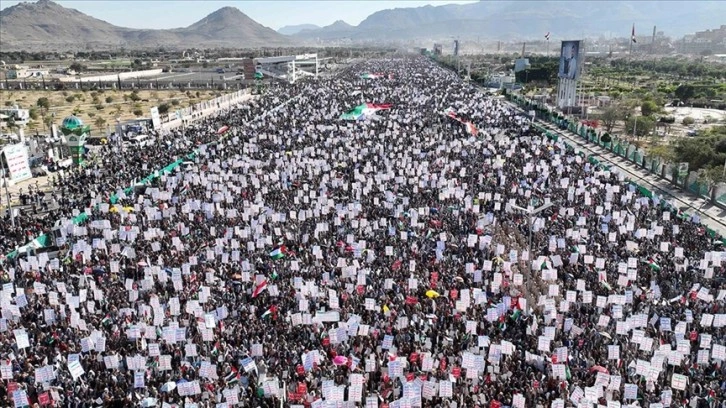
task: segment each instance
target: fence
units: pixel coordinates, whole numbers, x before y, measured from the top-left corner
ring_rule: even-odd
[[[527,111],[535,111],[536,118],[545,122],[549,122],[563,130],[568,130],[584,139],[605,149],[668,181],[681,188],[710,201],[720,207],[726,209],[726,183],[709,183],[698,179],[698,173],[694,171],[678,175],[678,163],[670,163],[657,156],[650,156],[644,151],[633,144],[627,141],[571,120],[547,107],[516,95],[508,94],[509,100]]]
[[[656,158],[649,158],[640,150],[631,150],[632,146],[626,141],[613,139],[611,143],[602,143],[600,139],[601,135],[597,133],[597,137],[592,139],[597,144],[645,168],[647,163],[661,171],[669,171],[673,178],[678,167],[671,164],[662,165]],[[547,115],[543,114],[545,118],[549,117],[551,122],[562,128],[568,129],[584,138],[590,139],[595,131],[584,126],[578,127],[565,119],[559,117],[555,114],[550,113]],[[705,190],[716,191],[719,195],[716,199],[726,203],[726,185],[722,184],[711,190],[711,187],[700,184],[696,181],[697,177],[696,173],[690,173],[685,179],[684,183],[689,183],[689,190],[701,194]],[[653,192],[645,187],[639,185],[631,180],[627,181],[642,195],[649,198],[654,196]],[[691,216],[668,204],[664,199],[659,202],[661,206],[677,213],[683,219],[687,219]],[[549,139],[555,142],[559,141],[558,135],[536,124],[534,126]],[[592,164],[604,170],[610,169],[608,165],[601,163],[593,156],[588,156],[587,160]],[[719,234],[706,226],[706,233],[712,238],[717,238]],[[575,150],[574,146],[564,143],[566,148]],[[726,237],[720,237],[721,241],[726,245]],[[533,109],[533,105],[525,106],[528,111]],[[515,97],[512,101],[522,105]],[[584,153],[580,152],[581,157],[585,157]],[[582,127],[587,128],[581,132]],[[631,156],[628,152],[632,152]],[[655,173],[660,175],[663,173]]]

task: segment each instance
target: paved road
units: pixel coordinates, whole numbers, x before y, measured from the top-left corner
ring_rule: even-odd
[[[704,199],[683,191],[664,179],[597,145],[588,142],[568,131],[563,131],[548,123],[537,120],[537,123],[548,129],[577,149],[586,153],[596,155],[599,161],[607,163],[620,171],[629,179],[642,186],[647,188],[667,200],[676,207],[691,215],[697,215],[701,218],[701,222],[720,234],[722,237],[726,237],[726,211]]]

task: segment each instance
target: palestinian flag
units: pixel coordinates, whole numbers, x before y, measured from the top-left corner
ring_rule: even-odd
[[[233,385],[240,382],[240,375],[238,369],[233,366],[231,368],[231,372],[225,377],[225,381],[228,386]]]
[[[102,325],[106,326],[107,325],[113,322],[110,316],[109,315],[105,315],[107,316],[101,321]]]
[[[661,269],[661,267],[657,264],[653,258],[648,258],[647,264],[655,271],[660,271]]]
[[[636,39],[635,30],[634,24],[633,24],[631,32],[631,42],[633,43],[637,43]]]
[[[478,134],[478,130],[475,125],[471,122],[465,120],[458,116],[458,114],[451,108],[449,108],[444,111],[444,115],[460,123],[464,124],[468,133],[475,136]]]
[[[545,38],[548,42],[550,38],[550,32],[547,32],[544,37],[545,37]]]
[[[277,313],[277,306],[274,305],[270,306],[271,307],[261,315],[261,318],[265,318],[269,316],[273,317],[274,319]]]
[[[259,71],[256,71],[254,75],[254,79],[263,79],[264,77],[263,73]]]
[[[265,280],[256,286],[254,291],[252,295],[253,298],[255,298],[264,291],[267,287],[268,282],[265,278]]]
[[[270,252],[270,257],[275,260],[284,258],[287,253],[288,253],[287,248],[283,245]]]
[[[363,120],[367,117],[381,110],[391,109],[392,105],[390,104],[384,104],[366,103],[357,106],[351,110],[342,115],[341,115],[340,119],[345,120]]]
[[[359,76],[363,79],[378,79],[384,76],[382,74],[364,73]]]

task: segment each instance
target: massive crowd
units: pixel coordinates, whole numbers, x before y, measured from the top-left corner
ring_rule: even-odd
[[[418,56],[360,62],[327,79],[271,87],[264,96],[181,131],[159,135],[155,146],[121,151],[113,144],[103,149],[98,163],[65,177],[55,194],[62,207],[45,225],[23,217],[14,231],[6,220],[0,226],[6,251],[52,228],[52,221],[61,220],[60,257],[28,254],[4,261],[0,329],[0,406],[20,406],[307,407],[726,407],[726,322],[723,253],[697,224],[638,192],[616,172],[597,169],[565,145],[546,139],[504,100],[486,97],[451,73]],[[194,163],[157,179],[153,184],[124,195],[123,188],[195,149]],[[358,122],[342,121],[339,115],[362,103],[393,104]],[[448,108],[477,126],[477,134],[444,114]],[[517,207],[537,207],[552,204],[531,218]],[[76,226],[69,219],[85,210],[89,220]],[[122,197],[117,204],[108,205],[113,192]],[[216,131],[224,125],[231,129],[221,137]],[[385,74],[362,80],[362,73]]]

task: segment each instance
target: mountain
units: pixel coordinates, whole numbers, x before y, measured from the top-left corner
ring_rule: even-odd
[[[293,25],[285,26],[277,30],[278,33],[285,35],[294,35],[299,33],[304,30],[313,30],[322,28],[313,24],[301,24],[299,25]]]
[[[386,40],[449,40],[453,37],[463,39],[507,40],[540,39],[549,31],[555,40],[607,35],[627,38],[634,23],[639,36],[649,34],[655,25],[669,36],[675,37],[723,24],[723,17],[726,13],[726,2],[692,1],[625,1],[621,0],[580,2],[564,1],[508,1],[500,2],[484,1],[468,4],[389,9],[373,13],[358,25],[346,30],[332,30],[324,28],[300,32],[294,36],[303,39],[334,40],[353,38],[379,41]]]
[[[312,39],[319,40],[352,39],[352,37],[356,35],[356,28],[342,20],[337,20],[332,24],[318,29],[308,30],[304,30],[293,36],[310,40]]]
[[[290,40],[272,29],[261,25],[234,7],[224,7],[186,28],[175,30],[186,41],[197,42],[201,44],[216,43],[232,45],[238,48],[243,48],[264,46],[285,45],[290,44]]]
[[[0,47],[3,51],[20,50],[46,51],[55,50],[61,51],[87,49],[102,50],[123,47],[134,49],[142,49],[162,47],[174,49],[197,47],[203,48],[220,47],[249,48],[269,46],[284,46],[294,44],[296,41],[258,23],[234,7],[225,7],[210,14],[196,23],[184,28],[161,30],[123,28],[92,17],[73,9],[67,8],[48,0],[41,0],[35,3],[21,3],[0,11]]]

